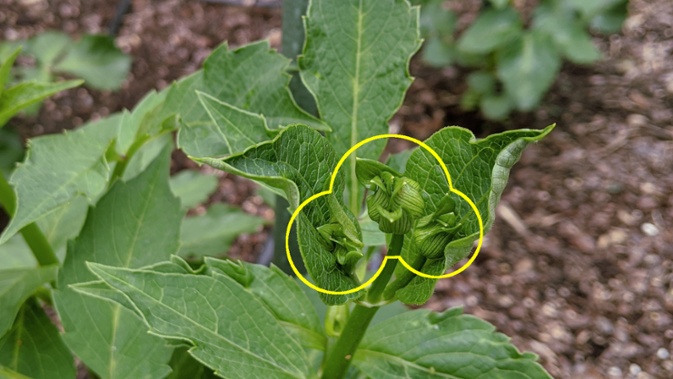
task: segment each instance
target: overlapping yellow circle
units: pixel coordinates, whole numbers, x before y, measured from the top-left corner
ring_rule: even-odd
[[[475,260],[483,244],[484,230],[483,221],[480,213],[474,202],[466,195],[453,187],[450,175],[445,164],[436,152],[424,142],[408,136],[397,134],[380,134],[363,140],[350,148],[340,159],[332,173],[329,188],[328,190],[316,194],[310,197],[301,203],[293,213],[288,223],[285,238],[285,248],[288,261],[292,269],[299,279],[309,287],[319,292],[331,295],[344,295],[357,292],[369,286],[380,275],[388,260],[396,259],[407,269],[417,275],[425,278],[434,279],[442,279],[455,276],[466,270]],[[322,196],[332,193],[335,180],[339,170],[349,155],[362,146],[370,142],[389,138],[395,138],[409,141],[414,143],[426,150],[437,160],[445,175],[451,192],[456,194],[468,203],[477,217],[479,228],[479,238],[477,246],[471,257],[465,264],[455,271],[440,275],[430,275],[419,271],[412,267],[399,255],[390,256],[390,255],[385,256],[379,268],[370,279],[363,283],[359,286],[352,289],[341,291],[335,291],[329,290],[319,287],[312,283],[303,276],[296,267],[292,259],[289,245],[290,231],[295,220],[304,207],[312,201]]]

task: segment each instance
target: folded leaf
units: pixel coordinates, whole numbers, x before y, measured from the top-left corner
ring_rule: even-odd
[[[530,353],[520,353],[504,334],[495,333],[495,327],[488,323],[473,316],[462,315],[462,309],[454,309],[438,314],[425,309],[402,313],[378,324],[369,329],[354,357],[354,365],[369,377],[380,379],[407,378],[446,378],[463,379],[486,378],[509,378],[548,379],[552,377],[536,362],[537,357]]]
[[[165,149],[153,163],[142,173],[128,182],[117,181],[88,214],[87,220],[78,238],[70,244],[65,262],[59,275],[54,298],[65,332],[63,338],[70,349],[89,367],[103,378],[164,377],[170,370],[167,364],[173,352],[161,338],[146,333],[145,325],[137,315],[118,305],[77,293],[69,286],[76,283],[89,282],[97,278],[86,269],[86,262],[98,262],[123,267],[140,267],[166,260],[177,251],[180,225],[183,216],[179,201],[172,195],[168,182],[170,159],[170,149]]]
[[[270,129],[275,130],[283,126],[299,123],[308,125],[318,130],[330,130],[325,124],[305,112],[297,106],[288,88],[291,76],[286,72],[290,63],[288,59],[270,48],[267,41],[260,41],[232,50],[225,44],[216,49],[205,62],[203,69],[173,85],[168,95],[163,111],[179,114],[182,124],[179,134],[179,146],[189,155],[197,157],[208,157],[225,155],[244,151],[237,146],[235,152],[223,145],[224,140],[232,137],[237,128],[249,135],[252,124],[219,124],[211,118],[196,95],[196,91],[203,92],[220,103],[255,114],[263,114]],[[224,107],[208,100],[209,109]],[[221,152],[218,147],[224,148]],[[217,112],[212,113],[218,117]]]
[[[472,200],[479,210],[484,224],[484,233],[488,232],[494,220],[495,208],[506,185],[510,169],[518,160],[523,150],[529,144],[539,140],[553,130],[553,125],[541,130],[515,130],[493,135],[477,141],[470,131],[457,127],[444,128],[425,141],[427,145],[434,149],[448,168],[454,188],[462,192]],[[421,252],[411,250],[409,243],[403,246],[402,256],[408,262],[418,262],[420,266],[415,268],[427,274],[440,275],[471,252],[474,241],[478,240],[479,230],[477,218],[469,204],[453,193],[452,198],[455,202],[455,212],[462,227],[457,230],[455,240],[446,245],[443,258],[431,260],[420,260]],[[436,211],[445,195],[450,193],[447,181],[437,161],[424,149],[416,149],[407,162],[405,175],[419,183],[427,194],[425,216]],[[400,266],[396,270],[396,276],[413,275],[408,285],[396,293],[397,298],[406,303],[415,304],[422,304],[431,296],[435,281],[416,276]]]
[[[69,378],[75,378],[76,374],[72,355],[62,341],[58,331],[44,311],[34,300],[25,303],[21,309],[11,330],[4,338],[0,339],[0,365],[34,379]],[[0,370],[0,377],[5,377]]]
[[[301,125],[294,125],[282,130],[274,140],[249,149],[242,155],[224,159],[203,158],[198,160],[211,166],[261,182],[284,191],[292,209],[296,209],[303,201],[315,194],[328,190],[330,179],[338,158],[328,140],[316,131]],[[332,194],[315,199],[303,209],[296,221],[300,249],[304,264],[317,285],[328,290],[342,291],[358,287],[357,281],[348,270],[338,265],[336,254],[325,245],[324,238],[316,229],[332,222],[328,196],[333,196],[336,204],[355,222],[354,217],[345,208],[341,200],[343,192],[343,176],[339,174],[335,183]],[[338,296],[321,294],[324,301],[330,304],[340,304],[357,295]],[[361,233],[357,237],[361,240]]]

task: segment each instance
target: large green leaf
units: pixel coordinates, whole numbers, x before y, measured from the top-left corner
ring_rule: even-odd
[[[497,48],[510,42],[522,33],[522,23],[518,13],[513,7],[506,7],[501,9],[489,9],[481,13],[478,17],[463,34],[458,42],[458,49],[462,52],[473,54],[486,54],[492,52]]]
[[[0,337],[4,335],[10,328],[23,302],[43,284],[54,279],[57,271],[57,266],[48,266],[46,267],[7,269],[0,270]]]
[[[270,129],[274,130],[286,125],[298,123],[305,124],[320,130],[329,130],[323,123],[300,109],[294,101],[288,87],[290,76],[286,71],[291,61],[270,48],[267,40],[247,45],[234,50],[229,50],[226,44],[219,47],[207,59],[202,70],[174,84],[171,89],[164,107],[166,112],[179,113],[182,124],[179,134],[179,146],[189,155],[197,157],[215,156],[235,153],[228,149],[224,141],[230,138],[239,130],[244,134],[254,133],[259,137],[260,128],[251,129],[252,125],[244,124],[219,124],[211,118],[195,92],[199,91],[209,95],[223,105],[210,101],[205,104],[218,108],[229,106],[264,116]],[[250,146],[237,146],[237,148],[246,148]],[[214,111],[213,116],[219,116]],[[218,147],[224,148],[221,152]],[[206,100],[210,99],[200,96]]]
[[[321,118],[334,130],[327,135],[338,156],[342,155],[352,146],[368,137],[389,132],[388,121],[401,105],[406,91],[412,81],[408,71],[409,60],[420,46],[418,26],[418,8],[410,6],[406,0],[315,0],[310,3],[305,20],[306,38],[303,53],[298,60],[302,80],[315,98]],[[378,141],[364,146],[352,155],[347,172],[347,179],[354,175],[356,156],[377,159],[385,146],[385,141]],[[348,189],[352,211],[360,198],[356,180],[353,176]]]
[[[510,169],[518,160],[523,150],[527,145],[544,137],[553,129],[553,125],[542,130],[516,130],[493,135],[477,141],[470,131],[457,127],[444,128],[425,141],[427,145],[434,149],[448,168],[454,188],[462,192],[474,202],[480,213],[484,224],[485,234],[490,228],[495,218],[495,208],[506,185]],[[474,241],[478,240],[479,230],[477,218],[469,204],[453,193],[452,196],[456,203],[455,212],[462,224],[456,235],[455,240],[446,246],[444,257],[432,260],[420,260],[420,252],[411,250],[408,243],[404,244],[402,256],[408,263],[419,261],[419,266],[415,268],[427,274],[440,275],[449,267],[461,260],[472,250]],[[405,175],[419,183],[427,194],[425,214],[431,214],[436,211],[441,199],[450,192],[447,181],[437,161],[425,149],[415,149],[407,163]],[[413,275],[413,277],[407,286],[396,292],[397,298],[406,303],[415,304],[423,304],[431,295],[436,281],[415,276],[400,265],[395,272],[397,276]]]
[[[204,158],[198,160],[214,167],[262,182],[283,191],[292,209],[296,209],[302,202],[311,196],[328,189],[331,175],[336,166],[338,157],[328,140],[317,132],[305,126],[295,125],[282,130],[278,136],[273,140],[250,149],[242,155],[224,159]],[[333,189],[333,194],[315,199],[304,208],[297,219],[299,245],[304,264],[318,286],[332,291],[342,291],[357,287],[357,280],[337,264],[337,256],[327,249],[317,228],[329,223],[331,215],[328,202],[328,196],[333,196],[336,203],[342,208],[343,178],[339,173]],[[322,299],[331,304],[342,303],[356,295],[348,296],[325,295]]]
[[[554,81],[561,65],[561,60],[557,50],[551,38],[545,33],[533,30],[502,49],[498,58],[499,63],[497,70],[498,77],[503,83],[506,91],[514,100],[519,110],[528,111],[535,107]]]
[[[120,116],[115,116],[91,123],[73,132],[66,132],[62,134],[43,136],[30,141],[25,161],[17,167],[9,182],[14,186],[17,198],[17,208],[14,216],[0,237],[0,244],[5,242],[23,227],[38,220],[47,214],[56,210],[77,196],[84,196],[91,202],[99,196],[106,187],[111,172],[105,155],[117,131]]]
[[[536,362],[537,358],[533,353],[520,353],[504,334],[495,333],[495,329],[491,324],[472,316],[462,314],[462,309],[453,309],[440,314],[425,310],[406,312],[385,321],[369,329],[354,357],[353,364],[369,377],[381,379],[416,378],[436,378],[469,379],[479,378],[500,379],[548,379],[552,377]]]
[[[125,79],[130,69],[131,63],[131,58],[119,50],[114,44],[114,39],[106,35],[85,35],[70,48],[68,50],[67,55],[54,66],[54,70],[71,74],[82,78],[92,87],[100,89],[115,89],[119,88]]]
[[[204,215],[188,217],[184,220],[180,236],[180,246],[178,254],[183,257],[193,259],[199,259],[205,256],[213,256],[227,252],[232,242],[241,234],[254,232],[266,222],[263,218],[245,213],[237,208],[221,204],[213,204]]]
[[[145,171],[129,182],[118,181],[90,212],[79,237],[70,244],[67,257],[58,278],[58,289],[53,297],[65,330],[64,339],[71,350],[102,378],[129,378],[134,377],[161,378],[169,373],[167,364],[172,352],[162,339],[145,333],[146,329],[141,319],[132,312],[117,305],[77,293],[68,285],[95,280],[95,276],[86,269],[86,262],[97,262],[123,267],[141,267],[164,260],[177,251],[182,213],[178,199],[172,195],[168,182],[170,159],[170,149],[166,149]]]
[[[23,82],[8,88],[0,94],[0,127],[4,125],[8,120],[21,110],[30,106],[54,94],[67,89],[78,86],[83,82],[79,80],[73,80],[56,83],[45,83],[33,81]]]
[[[208,269],[209,275],[198,275],[187,273],[117,268],[90,263],[89,268],[110,287],[123,293],[136,310],[143,318],[152,334],[175,340],[181,340],[191,345],[190,354],[213,369],[218,375],[229,378],[307,378],[309,369],[306,356],[300,344],[284,329],[265,304],[234,280],[217,269]]]
[[[325,336],[321,321],[315,309],[298,282],[274,266],[270,268],[250,263],[228,261],[206,258],[207,266],[211,272],[220,272],[234,279],[259,301],[264,304],[273,315],[290,334],[305,347],[321,350],[325,349]]]
[[[69,378],[75,378],[74,360],[61,338],[57,329],[43,310],[35,301],[28,301],[22,307],[11,330],[4,338],[0,339],[0,365],[34,379]]]

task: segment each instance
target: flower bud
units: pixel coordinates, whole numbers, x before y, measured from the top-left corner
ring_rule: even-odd
[[[441,200],[437,210],[433,214],[425,216],[419,220],[412,234],[412,244],[417,251],[422,255],[431,259],[441,257],[444,253],[445,248],[453,239],[461,224],[457,222],[457,216],[452,212],[455,208],[455,202],[447,195]]]
[[[385,233],[401,234],[405,234],[411,230],[416,219],[422,215],[424,210],[424,200],[418,183],[408,178],[394,175],[388,171],[382,171],[375,177],[370,180],[371,187],[374,193],[367,198],[368,213],[371,219],[379,224],[379,229]]]

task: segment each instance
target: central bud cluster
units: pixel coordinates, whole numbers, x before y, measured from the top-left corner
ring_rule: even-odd
[[[373,190],[373,194],[367,198],[368,213],[370,218],[379,224],[379,229],[385,233],[400,234],[407,234],[412,228],[416,219],[422,216],[424,211],[424,202],[419,184],[411,179],[395,175],[387,171],[382,171],[376,176],[370,179],[368,184],[368,188]]]

